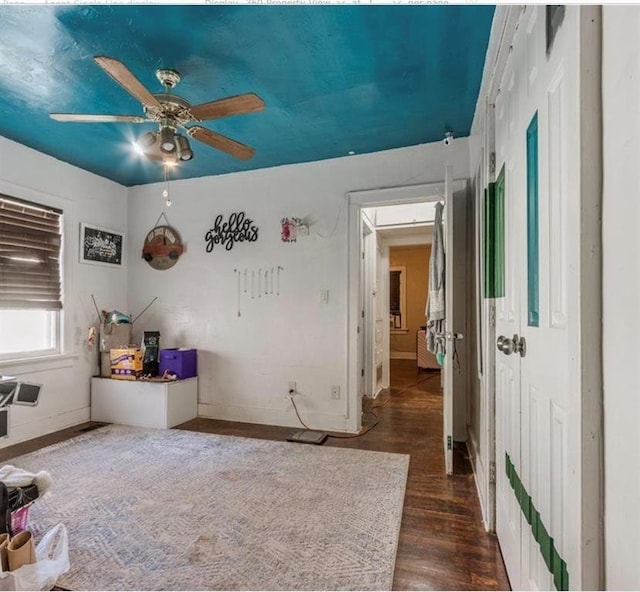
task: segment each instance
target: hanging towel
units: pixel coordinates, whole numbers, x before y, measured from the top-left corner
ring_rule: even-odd
[[[442,221],[444,205],[439,201],[435,207],[434,233],[430,258],[429,279],[429,288],[425,314],[427,318],[427,329],[426,334],[427,348],[430,352],[444,356],[445,351],[444,340],[446,310],[445,301],[445,274],[446,264]]]

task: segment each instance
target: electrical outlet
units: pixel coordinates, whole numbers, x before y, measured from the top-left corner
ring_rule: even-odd
[[[339,400],[340,398],[340,386],[338,385],[332,385],[331,388],[331,399],[335,400]]]
[[[295,396],[297,393],[297,389],[296,382],[294,381],[289,381],[288,386],[288,391],[287,391],[290,396]]]

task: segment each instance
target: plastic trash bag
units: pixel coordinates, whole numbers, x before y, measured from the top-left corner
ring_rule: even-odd
[[[23,566],[12,572],[6,572],[0,573],[0,590],[32,591],[39,590],[50,590],[54,587],[59,576],[67,572],[70,568],[67,530],[63,524],[59,524],[47,531],[36,547],[36,563]]]

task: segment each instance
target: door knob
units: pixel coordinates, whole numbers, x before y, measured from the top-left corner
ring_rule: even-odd
[[[524,337],[520,337],[515,333],[513,338],[514,346],[514,351],[520,354],[521,358],[526,356],[526,340]]]
[[[526,344],[526,340],[524,337],[520,337],[515,333],[512,339],[510,339],[502,335],[497,338],[496,347],[500,351],[506,355],[510,355],[513,353],[519,353],[521,357],[525,357],[527,349]]]
[[[514,340],[506,338],[503,343],[502,350],[502,352],[506,355],[511,355],[515,350],[515,345]]]
[[[497,349],[506,355],[511,355],[515,350],[515,345],[514,340],[508,338],[502,335],[498,337],[496,344]]]

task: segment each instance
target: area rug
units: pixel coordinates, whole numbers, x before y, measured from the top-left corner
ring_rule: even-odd
[[[62,521],[69,531],[71,570],[57,581],[61,587],[73,590],[391,590],[409,458],[403,455],[222,436],[178,430],[159,430],[110,425],[8,462],[29,471],[49,470],[54,482],[49,495],[32,505],[29,522],[37,540],[48,528]]]

